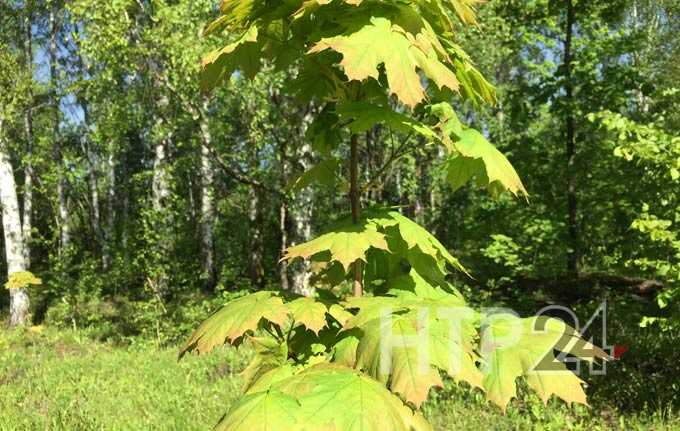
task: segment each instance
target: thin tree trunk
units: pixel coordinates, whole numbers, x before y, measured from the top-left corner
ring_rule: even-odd
[[[0,203],[2,207],[2,216],[8,277],[17,272],[25,271],[27,267],[24,249],[23,235],[18,202],[14,174],[7,148],[2,139],[2,130],[3,122],[0,118]],[[26,288],[10,289],[10,328],[28,324],[29,296]]]
[[[350,149],[350,195],[352,219],[355,224],[359,223],[361,209],[360,198],[360,192],[358,184],[358,165],[359,159],[358,148],[359,142],[357,133],[351,136]],[[354,279],[353,292],[354,296],[359,297],[363,295],[362,270],[363,270],[361,262],[358,261],[354,263]]]
[[[280,250],[282,255],[288,246],[288,242],[287,219],[288,207],[286,198],[282,198],[279,207],[279,228],[281,240],[281,246]],[[290,290],[290,285],[288,277],[288,272],[289,264],[285,259],[279,263],[279,268],[280,288],[283,290]]]
[[[279,206],[279,218],[280,250],[282,256],[288,246],[288,227],[289,199],[287,195],[281,195]],[[289,175],[290,165],[288,160],[287,147],[287,139],[279,140],[278,148],[280,161],[280,180],[281,191],[286,189],[289,179]],[[289,271],[289,262],[284,259],[279,262],[279,270],[280,288],[283,290],[290,290]]]
[[[60,253],[68,249],[71,241],[70,224],[70,219],[66,191],[66,184],[62,162],[62,154],[59,130],[60,120],[60,102],[57,91],[57,50],[58,24],[57,16],[58,6],[54,1],[49,13],[50,38],[49,51],[50,73],[50,90],[49,95],[53,118],[53,155],[55,163],[57,167],[57,188],[59,233],[60,241]]]
[[[294,201],[294,209],[291,213],[295,229],[295,243],[303,243],[309,241],[312,235],[313,190],[311,186],[297,192]],[[311,277],[311,270],[309,261],[306,260],[294,263],[292,276],[293,286],[293,291],[298,294],[305,296],[312,296],[314,293],[314,288],[310,285]],[[310,143],[305,140],[299,150],[298,157],[303,170],[307,171],[311,166],[310,156],[312,151]],[[311,119],[307,119],[306,123],[310,123]]]
[[[102,259],[102,268],[108,269],[108,259],[104,257],[105,241],[101,220],[100,200],[99,189],[99,173],[97,167],[96,155],[92,148],[92,143],[89,138],[90,124],[87,104],[81,100],[80,103],[84,113],[84,125],[85,129],[81,137],[81,145],[87,160],[87,178],[91,204],[91,226],[101,253]]]
[[[212,145],[212,137],[207,119],[202,115],[200,118],[200,126],[203,143],[201,149],[201,244],[203,259],[202,264],[202,268],[206,281],[206,290],[212,291],[216,285],[217,275],[215,257],[214,231],[215,219],[214,186],[214,168],[210,151],[210,145]],[[204,113],[207,107],[205,103],[203,107]]]
[[[638,87],[634,91],[636,98],[639,112],[646,115],[649,111],[649,101],[642,89],[642,82],[639,82]],[[632,15],[634,31],[637,37],[640,27],[640,20],[638,8],[638,1],[634,0],[632,4]],[[641,58],[639,46],[636,45],[636,47],[633,53],[633,64],[636,69],[640,70],[641,62]],[[645,40],[645,44],[649,41]]]
[[[564,45],[564,60],[566,107],[565,119],[567,170],[567,194],[569,245],[567,268],[569,274],[576,277],[580,274],[581,255],[580,232],[578,221],[577,192],[576,153],[575,130],[575,121],[573,111],[573,105],[574,101],[572,76],[573,48],[572,43],[575,21],[575,12],[572,0],[566,0],[567,13],[566,34]]]
[[[166,95],[161,95],[157,102],[158,110],[154,126],[154,141],[153,146],[154,154],[153,165],[152,188],[153,227],[155,231],[156,242],[161,260],[153,263],[157,266],[152,270],[156,271],[153,289],[158,297],[163,298],[167,292],[167,276],[165,264],[169,254],[170,242],[168,225],[170,227],[169,215],[167,209],[167,205],[170,195],[170,189],[168,167],[168,151],[170,140],[170,134],[165,130],[166,126],[162,111],[168,107],[170,101]],[[154,90],[159,91],[160,86],[158,84]]]
[[[115,233],[116,213],[116,161],[114,148],[110,148],[107,158],[106,168],[107,184],[107,214],[106,221],[105,240],[102,257],[104,268],[105,270],[110,266],[112,251],[116,237]]]
[[[28,93],[29,105],[24,112],[24,129],[26,137],[26,151],[24,177],[22,224],[22,229],[24,244],[24,260],[27,267],[30,267],[31,255],[30,248],[32,233],[33,184],[33,177],[34,173],[32,157],[34,144],[33,115],[32,111],[34,102],[34,97],[32,84],[33,70],[31,16],[27,9],[24,19],[23,29],[24,33],[24,55],[26,63],[26,72],[31,82],[28,88]]]
[[[249,275],[252,283],[257,286],[262,285],[264,273],[263,261],[263,242],[262,221],[261,204],[259,195],[260,191],[250,187],[250,204],[248,214],[250,230],[249,253]]]

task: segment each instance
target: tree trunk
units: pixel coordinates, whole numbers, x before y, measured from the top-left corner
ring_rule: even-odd
[[[358,148],[359,142],[357,133],[351,136],[350,149],[350,195],[352,219],[355,224],[359,223],[361,207],[360,200],[360,190],[358,184],[358,165],[359,159]],[[362,270],[363,270],[361,262],[358,261],[353,264],[354,270],[354,277],[353,292],[354,296],[359,297],[363,295]]]
[[[288,231],[289,199],[287,195],[283,194],[280,196],[279,209],[279,219],[280,251],[282,257],[288,245]],[[278,142],[278,147],[280,163],[280,177],[279,179],[281,190],[285,190],[289,181],[290,165],[287,152],[287,140],[283,139]],[[290,290],[289,269],[289,265],[288,261],[284,259],[279,262],[279,272],[280,288],[283,290]]]
[[[159,96],[156,104],[158,110],[155,114],[155,123],[153,127],[153,152],[154,150],[152,185],[152,200],[153,218],[152,222],[158,253],[158,260],[153,263],[154,283],[152,287],[157,297],[162,298],[167,292],[167,274],[166,261],[170,252],[170,232],[168,228],[171,224],[170,217],[167,206],[170,195],[170,188],[168,166],[168,151],[171,137],[163,116],[163,112],[169,105],[169,98],[164,94]],[[161,91],[157,81],[155,91]]]
[[[107,159],[106,167],[107,185],[107,207],[106,228],[104,236],[105,240],[103,249],[102,260],[105,269],[109,268],[112,258],[112,252],[116,237],[115,233],[116,213],[116,160],[113,146],[110,147]]]
[[[293,208],[291,215],[295,229],[295,243],[303,243],[312,239],[312,216],[314,199],[313,198],[313,187],[308,187],[297,192],[294,199]],[[293,284],[292,288],[295,293],[306,296],[312,296],[314,293],[314,288],[310,285],[311,275],[311,270],[309,260],[294,262],[292,277]],[[309,142],[305,140],[299,150],[298,157],[303,170],[306,171],[310,168],[312,164],[310,159],[312,150]]]
[[[280,246],[281,255],[283,255],[288,245],[288,236],[287,223],[288,207],[286,198],[282,197],[279,207],[279,228],[281,240],[281,248]],[[284,259],[279,264],[279,268],[280,288],[283,290],[290,290],[290,285],[288,277],[288,270],[289,266],[288,261]]]
[[[573,108],[574,101],[572,76],[573,48],[572,43],[575,21],[575,12],[572,0],[566,0],[567,13],[566,34],[564,45],[565,99],[566,97],[565,121],[567,172],[567,195],[568,217],[569,249],[567,267],[568,273],[576,278],[581,272],[581,254],[580,231],[578,221],[577,192],[576,153],[575,130],[575,122]]]
[[[32,159],[34,143],[33,114],[34,97],[32,84],[33,66],[31,16],[27,10],[24,20],[23,28],[24,34],[24,55],[26,63],[26,72],[31,82],[28,88],[28,93],[29,105],[24,112],[24,129],[26,137],[26,148],[23,197],[22,227],[24,246],[24,260],[27,267],[30,267],[30,262],[31,258],[30,247],[32,235],[33,182],[33,177],[34,173]]]
[[[253,285],[260,286],[263,282],[264,272],[263,261],[263,241],[261,204],[259,194],[261,191],[251,187],[250,190],[250,202],[248,214],[250,231],[249,252],[249,275]]]
[[[18,202],[14,174],[7,148],[2,139],[2,119],[0,119],[0,203],[2,207],[2,216],[8,277],[14,273],[27,270],[24,248],[23,235]],[[10,328],[28,324],[29,296],[26,288],[10,289]]]
[[[53,155],[55,163],[57,167],[57,187],[59,235],[60,239],[60,254],[68,249],[71,241],[70,222],[67,198],[66,193],[66,183],[64,173],[59,129],[60,123],[60,102],[57,90],[57,50],[58,24],[57,16],[58,6],[54,1],[49,13],[50,38],[49,51],[50,73],[50,86],[49,97],[52,110],[53,120],[53,129],[52,133],[53,145]]]
[[[210,145],[212,145],[212,137],[207,120],[203,114],[200,118],[200,127],[203,143],[201,147],[201,214],[200,218],[201,222],[201,246],[203,259],[202,264],[202,268],[206,283],[206,290],[213,291],[217,281],[217,274],[215,258],[214,230],[215,220],[214,185],[214,169],[210,152]],[[205,103],[202,110],[205,111],[207,107]]]

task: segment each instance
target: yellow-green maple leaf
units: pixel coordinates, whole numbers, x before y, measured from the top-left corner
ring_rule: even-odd
[[[296,398],[275,389],[245,395],[236,403],[214,429],[216,431],[289,431],[298,429],[297,411],[300,406]]]
[[[267,291],[261,291],[231,301],[201,324],[187,340],[180,349],[179,357],[181,358],[185,353],[194,351],[199,354],[203,354],[227,342],[234,342],[247,332],[255,330],[261,319],[265,319],[280,326],[287,322],[289,317],[289,312],[282,300],[275,292]]]
[[[396,396],[379,383],[355,370],[337,365],[322,364],[304,371],[278,384],[277,388],[296,397],[301,405],[296,413],[300,423],[305,424],[301,429],[312,430],[374,431],[390,430],[395,431],[425,431],[431,428],[418,414],[415,414]]]
[[[476,177],[478,184],[487,186],[489,190],[496,195],[506,190],[516,196],[522,195],[528,198],[528,194],[520,178],[506,157],[491,144],[487,140],[481,133],[476,130],[470,128],[461,131],[457,139],[452,143],[458,154],[448,161],[447,168],[448,173],[447,177],[451,187],[455,190],[459,188],[472,178]]]
[[[369,78],[379,79],[379,64],[384,65],[390,92],[395,95],[406,105],[414,107],[425,98],[425,92],[417,69],[421,70],[441,88],[445,86],[453,90],[458,90],[458,81],[454,72],[440,60],[434,47],[424,52],[422,40],[418,40],[418,35],[411,34],[385,17],[372,17],[369,24],[365,25],[354,33],[321,39],[309,52],[314,53],[327,49],[331,49],[343,55],[341,65],[349,80],[362,81]]]
[[[544,402],[553,394],[569,403],[578,402],[586,405],[586,396],[581,385],[582,381],[554,357],[553,350],[558,349],[590,362],[595,358],[605,359],[609,358],[602,350],[581,339],[575,331],[560,320],[545,317],[519,318],[507,313],[494,318],[482,333],[482,357],[485,362],[483,384],[488,399],[499,406],[504,410],[511,399],[516,396],[516,379],[521,376],[525,376],[530,387],[536,391]],[[558,342],[565,340],[568,342],[563,344]]]
[[[383,250],[389,250],[384,234],[378,231],[374,225],[365,223],[356,225],[350,224],[320,236],[310,241],[286,249],[282,259],[289,260],[299,257],[306,259],[323,252],[330,252],[330,261],[337,261],[347,270],[356,260],[366,261],[366,253],[370,247]]]
[[[293,319],[296,324],[301,324],[318,335],[318,333],[322,328],[326,326],[326,314],[328,311],[327,306],[313,298],[304,297],[296,299],[286,304]]]
[[[418,348],[411,346],[390,348],[390,358],[383,358],[384,351],[383,346],[385,334],[391,334],[392,339],[398,344],[419,335],[417,328],[417,314],[412,312],[407,314],[391,314],[389,319],[381,318],[373,319],[361,327],[364,334],[359,342],[356,352],[356,368],[363,370],[368,374],[389,386],[392,391],[400,394],[408,401],[419,407],[426,399],[431,388],[443,386],[439,372],[429,362],[424,364]],[[384,368],[383,362],[389,366]],[[428,343],[426,339],[421,342]],[[424,349],[428,348],[426,343]]]

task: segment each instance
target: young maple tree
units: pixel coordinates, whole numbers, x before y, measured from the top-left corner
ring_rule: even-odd
[[[479,131],[461,124],[450,102],[456,95],[476,105],[495,103],[494,89],[475,68],[454,37],[457,25],[475,24],[475,0],[223,0],[220,17],[206,28],[206,33],[239,34],[234,41],[207,55],[203,62],[203,85],[209,89],[236,71],[253,78],[264,62],[280,69],[296,66],[297,76],[288,86],[291,92],[325,105],[309,130],[322,161],[303,175],[298,184],[312,184],[340,167],[337,149],[349,142],[349,214],[333,223],[326,233],[310,241],[285,250],[283,259],[309,258],[322,265],[316,297],[293,297],[282,291],[261,291],[233,300],[203,323],[181,347],[180,358],[188,352],[203,354],[224,343],[253,345],[255,356],[244,372],[243,395],[219,423],[216,429],[252,431],[261,429],[414,430],[429,429],[429,424],[418,411],[432,387],[443,387],[442,374],[485,391],[489,400],[504,409],[517,392],[516,379],[520,376],[545,401],[554,394],[567,402],[587,403],[581,380],[554,357],[555,350],[588,360],[608,356],[561,321],[544,317],[520,318],[512,314],[481,313],[471,308],[449,280],[452,271],[467,271],[431,233],[398,212],[386,207],[360,208],[363,185],[358,182],[360,135],[377,125],[445,147],[447,180],[454,190],[473,179],[495,195],[506,191],[525,198],[528,194],[511,164]],[[353,296],[338,299],[334,287],[353,282]]]

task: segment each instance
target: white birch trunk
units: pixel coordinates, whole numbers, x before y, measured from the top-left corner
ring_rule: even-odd
[[[312,234],[312,216],[314,195],[312,187],[307,187],[296,194],[290,213],[295,230],[295,243],[299,244],[311,240]],[[292,270],[292,290],[296,293],[305,296],[312,296],[314,293],[314,288],[310,285],[311,275],[310,263],[306,260],[302,262],[297,262],[290,266]],[[312,166],[311,159],[312,148],[308,140],[304,140],[297,153],[298,159],[304,171],[306,171]],[[307,126],[311,123],[311,114],[303,119],[303,128],[300,135],[304,138]]]
[[[24,271],[27,269],[25,258],[23,235],[14,174],[7,148],[1,138],[3,122],[0,118],[0,202],[2,206],[2,217],[8,278],[13,273]],[[27,288],[10,289],[10,327],[14,327],[27,324],[28,320],[29,300]]]
[[[154,214],[153,224],[155,231],[160,258],[160,262],[155,262],[157,272],[152,288],[157,296],[162,298],[167,293],[167,277],[165,263],[169,252],[170,234],[168,227],[170,223],[167,205],[170,194],[170,186],[167,162],[170,137],[170,133],[165,130],[166,124],[161,114],[156,114],[156,122],[154,126],[155,133],[152,187],[152,206]],[[169,103],[167,96],[162,95],[157,103],[161,111],[167,107]]]
[[[201,228],[201,245],[203,258],[202,267],[203,272],[206,279],[206,287],[209,291],[214,288],[217,276],[214,245],[215,207],[214,198],[214,169],[210,152],[210,145],[212,145],[212,136],[210,132],[209,125],[204,116],[201,116],[200,128],[203,142],[201,146]],[[204,104],[204,112],[207,110]]]
[[[107,188],[107,212],[105,238],[105,243],[103,249],[103,262],[105,270],[110,265],[111,259],[111,252],[115,236],[116,208],[115,204],[116,196],[116,163],[114,149],[112,147],[108,154],[106,166]]]

